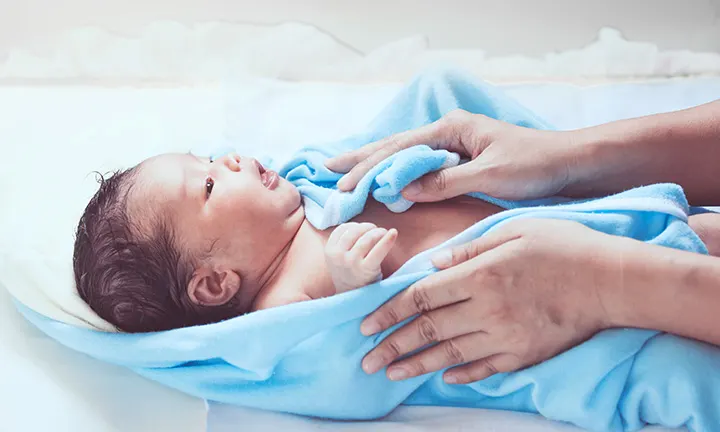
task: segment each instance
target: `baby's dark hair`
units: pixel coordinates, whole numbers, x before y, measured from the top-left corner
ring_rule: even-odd
[[[205,307],[194,304],[190,299],[186,290],[193,273],[193,259],[178,249],[171,221],[162,218],[158,215],[150,215],[150,221],[139,224],[133,221],[128,212],[128,197],[135,185],[141,165],[133,168],[115,173],[106,179],[99,175],[100,187],[87,206],[79,222],[74,246],[73,267],[76,285],[80,297],[101,317],[122,331],[131,333],[157,331],[211,323],[227,319],[237,314],[234,301],[219,307]]]

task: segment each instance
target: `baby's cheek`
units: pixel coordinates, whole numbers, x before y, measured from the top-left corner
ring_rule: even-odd
[[[283,204],[284,209],[288,209],[292,210],[296,209],[302,205],[302,197],[298,189],[293,186],[292,184],[288,183],[287,186],[288,186],[285,194],[283,194]]]
[[[231,189],[229,189],[222,195],[217,197],[219,202],[218,205],[222,206],[229,210],[237,211],[238,209],[251,208],[260,198],[259,191],[247,186],[239,185]]]

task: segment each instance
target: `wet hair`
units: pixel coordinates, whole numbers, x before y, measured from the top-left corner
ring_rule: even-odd
[[[179,250],[170,220],[145,213],[142,224],[133,221],[128,212],[128,199],[137,181],[138,171],[143,167],[139,165],[131,169],[116,172],[106,179],[99,175],[99,188],[86,207],[78,226],[74,245],[73,266],[76,285],[80,297],[101,317],[122,331],[132,333],[158,331],[217,322],[238,315],[234,299],[222,306],[209,307],[193,304],[187,293],[187,287],[194,271],[192,256]]]

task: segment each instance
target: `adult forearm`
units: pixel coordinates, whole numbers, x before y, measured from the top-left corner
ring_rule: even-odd
[[[628,243],[622,258],[620,283],[608,293],[602,293],[606,310],[612,327],[628,327],[654,329],[720,345],[720,258],[707,256],[648,244],[629,239],[621,239]]]
[[[593,196],[609,194],[630,188],[654,183],[669,182],[680,184],[684,189],[692,205],[720,205],[720,183],[718,177],[720,158],[720,100],[701,106],[681,111],[613,122],[590,128],[570,132],[573,141],[579,150],[571,165],[573,181],[563,193],[572,196]]]

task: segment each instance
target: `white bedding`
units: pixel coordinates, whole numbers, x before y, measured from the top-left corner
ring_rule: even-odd
[[[536,415],[503,411],[441,407],[400,407],[384,418],[373,422],[342,422],[304,418],[290,415],[266,412],[217,404],[211,405],[208,426],[208,432],[253,432],[278,431],[311,432],[325,430],[344,432],[372,431],[377,432],[533,432],[581,432],[582,429],[566,424],[548,421]],[[679,430],[656,427],[647,427],[641,432],[670,432]]]
[[[232,88],[171,88],[159,89],[68,87],[0,87],[0,204],[0,283],[22,297],[24,283],[41,280],[50,283],[70,283],[67,268],[54,267],[71,256],[73,228],[86,200],[96,187],[88,173],[126,166],[157,152],[172,150],[183,151],[230,139],[243,154],[259,147],[283,155],[302,145],[326,141],[361,128],[397,90],[397,85],[367,86],[331,84],[287,84],[270,81],[239,82]],[[126,371],[73,354],[32,329],[13,311],[5,292],[0,292],[0,383],[0,404],[11,408],[0,420],[0,430],[72,430],[81,423],[84,430],[202,430],[202,422],[194,416],[195,423],[182,422],[182,413],[200,407],[188,398],[143,380]],[[720,98],[720,77],[584,88],[557,84],[508,87],[509,92],[562,129],[583,126],[619,118],[687,107]],[[573,428],[518,414],[438,408],[402,408],[380,423],[334,423],[210,404],[209,431],[359,429],[398,431],[413,430],[480,430],[565,431]],[[9,256],[51,257],[40,265],[31,259],[8,268]],[[40,407],[50,415],[43,417],[32,414]]]

